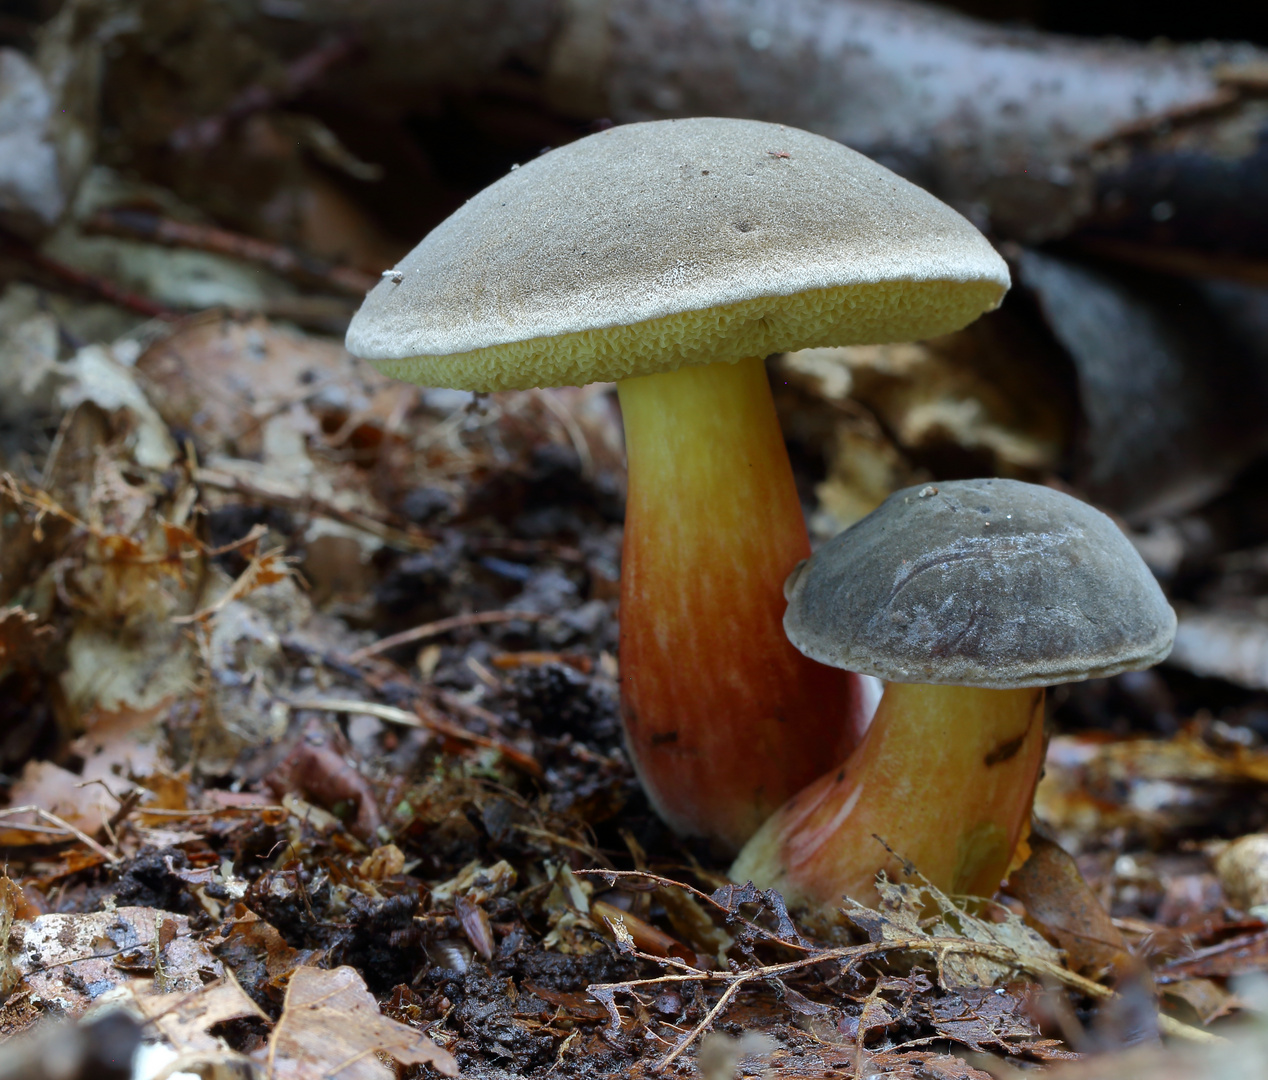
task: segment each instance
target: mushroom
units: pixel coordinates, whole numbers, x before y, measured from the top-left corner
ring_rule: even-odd
[[[904,859],[947,893],[991,895],[1004,877],[1029,815],[1044,753],[1044,687],[1147,667],[1167,657],[1177,621],[1160,588],[1130,542],[1108,516],[1067,494],[1010,479],[952,481],[898,491],[858,524],[835,537],[789,577],[784,625],[789,638],[802,653],[828,665],[875,675],[888,683],[861,745],[842,767],[825,774],[782,806],[747,843],[730,870],[733,879],[779,889],[790,903],[807,908],[834,907],[843,895],[873,903],[878,870],[894,875]]]
[[[1004,262],[969,222],[927,193],[838,143],[795,129],[753,121],[708,118],[642,123],[608,129],[541,156],[482,191],[429,234],[367,297],[348,330],[347,347],[391,375],[423,384],[482,391],[618,380],[627,441],[629,483],[621,587],[622,712],[632,761],[656,810],[680,834],[705,836],[734,851],[776,807],[856,742],[853,678],[809,663],[787,643],[780,628],[782,580],[810,547],[762,361],[767,354],[806,346],[903,340],[951,331],[997,305],[1010,280]]]

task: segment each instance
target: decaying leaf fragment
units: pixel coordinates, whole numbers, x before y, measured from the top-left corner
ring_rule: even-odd
[[[330,970],[299,966],[291,977],[282,1013],[268,1045],[270,1075],[277,1080],[319,1080],[336,1075],[342,1080],[390,1080],[393,1074],[375,1055],[382,1053],[404,1064],[427,1064],[446,1076],[457,1076],[458,1066],[452,1055],[418,1031],[383,1015],[358,972],[346,966]]]
[[[222,965],[203,945],[192,938],[188,917],[150,908],[126,907],[115,910],[83,914],[52,914],[16,924],[11,940],[21,940],[13,963],[33,991],[55,1012],[74,1017],[84,1012],[99,996],[139,975],[149,975],[168,992],[201,990],[205,976],[219,979],[224,973]]]
[[[891,882],[882,872],[876,883],[880,901],[875,910],[847,900],[846,918],[866,933],[874,943],[927,938],[958,939],[986,946],[979,953],[969,949],[939,956],[938,967],[944,985],[961,987],[989,987],[1000,984],[1016,971],[1060,967],[1060,953],[1011,911],[999,910],[1000,922],[989,921],[964,910],[934,886],[922,881],[910,883]]]
[[[210,1034],[210,1029],[229,1020],[250,1019],[267,1022],[269,1017],[245,994],[230,970],[226,969],[223,978],[192,990],[167,993],[161,991],[152,980],[136,980],[126,987],[127,1003],[139,1013],[180,1053],[215,1053],[223,1048],[220,1040]]]

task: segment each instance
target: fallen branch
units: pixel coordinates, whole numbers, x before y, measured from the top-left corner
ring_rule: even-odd
[[[149,211],[125,208],[101,211],[84,224],[83,231],[89,234],[103,234],[146,241],[167,246],[193,249],[236,258],[264,265],[275,272],[304,284],[323,286],[360,298],[376,283],[377,278],[354,268],[335,265],[310,255],[284,246],[216,227],[173,220]]]
[[[149,298],[126,289],[104,278],[73,267],[50,257],[8,233],[0,229],[0,255],[7,255],[27,265],[62,284],[91,293],[96,297],[142,316],[170,321],[180,317],[177,312]]]
[[[1120,235],[1261,255],[1268,250],[1268,201],[1255,197],[1268,183],[1268,160],[1258,148],[1266,130],[1255,95],[1263,93],[1266,53],[1245,44],[1175,45],[1087,39],[1004,26],[911,0],[577,0],[564,4],[554,0],[430,0],[423,18],[411,0],[384,0],[368,8],[348,0],[331,0],[318,8],[329,26],[356,12],[368,62],[347,73],[347,84],[367,100],[395,102],[402,115],[439,92],[496,95],[512,66],[533,71],[519,85],[538,94],[545,113],[621,123],[681,116],[742,116],[795,125],[843,142],[901,172],[972,216],[996,235],[1031,242],[1062,237],[1091,222]],[[496,24],[498,34],[477,34],[472,28]]]
[[[169,138],[169,144],[176,150],[206,150],[220,142],[229,128],[252,114],[271,108],[294,98],[314,85],[332,68],[354,56],[358,49],[358,38],[345,32],[331,35],[286,67],[279,85],[271,87],[258,83],[241,92],[218,114],[187,123],[176,129]]]

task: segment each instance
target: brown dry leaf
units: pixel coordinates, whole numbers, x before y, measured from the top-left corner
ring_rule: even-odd
[[[0,997],[6,997],[11,994],[20,980],[20,975],[13,962],[8,945],[13,924],[19,913],[25,905],[21,887],[10,878],[6,867],[0,881]]]
[[[120,806],[121,800],[137,786],[133,781],[146,778],[160,771],[167,758],[161,746],[161,710],[136,711],[125,709],[114,712],[96,711],[85,718],[90,730],[70,745],[72,753],[84,762],[81,773],[76,774],[47,761],[30,760],[9,792],[9,802],[15,806],[38,806],[92,837]],[[15,846],[47,843],[57,827],[29,812],[0,821],[0,842]]]
[[[221,941],[215,947],[216,955],[245,982],[252,993],[279,1004],[284,1000],[287,981],[298,966],[318,963],[323,953],[313,950],[298,950],[288,945],[274,926],[240,906],[238,915],[226,923]]]
[[[1081,874],[1073,858],[1050,839],[1032,830],[1029,840],[1031,854],[1024,864],[1009,875],[1009,891],[1025,904],[1028,916],[1042,927],[1064,951],[1072,968],[1096,980],[1111,973],[1118,978],[1135,965],[1122,935]]]
[[[1241,935],[1195,951],[1189,955],[1169,962],[1157,970],[1159,982],[1183,978],[1219,978],[1268,971],[1268,929],[1260,929],[1248,934]]]
[[[84,718],[87,731],[71,745],[71,752],[84,761],[80,780],[87,785],[97,781],[104,783],[115,796],[121,796],[133,787],[132,779],[142,780],[155,774],[168,764],[164,744],[166,736],[162,726],[165,709],[137,710],[123,709],[115,711],[96,710]]]
[[[853,524],[872,511],[894,491],[929,478],[929,473],[912,466],[873,419],[850,416],[839,420],[826,450],[828,476],[814,488],[820,506],[810,523],[816,535],[829,536]]]
[[[408,384],[387,379],[331,341],[280,328],[259,317],[236,321],[217,314],[191,318],[169,336],[151,346],[137,361],[137,370],[160,414],[170,426],[193,434],[202,453],[254,459],[266,456],[267,421],[298,405],[317,419],[309,433],[336,432],[347,426],[373,425],[382,432],[398,429],[418,398],[418,391]]]
[[[9,802],[15,806],[37,806],[90,835],[94,834],[119,805],[100,785],[83,786],[82,777],[47,761],[32,760],[27,763],[9,793]],[[56,840],[70,839],[69,835],[29,811],[0,820],[0,844],[11,846],[47,844],[51,837]]]
[[[169,991],[194,991],[204,986],[204,976],[219,978],[225,973],[221,964],[203,945],[192,938],[187,917],[151,908],[131,907],[86,914],[49,914],[15,925],[12,938],[20,941],[14,964],[34,992],[61,1012],[73,1016],[81,1014],[99,995],[143,973],[153,972]]]
[[[933,1000],[924,1007],[935,1030],[941,1035],[974,1051],[998,1050],[1008,1054],[1048,1061],[1073,1059],[1078,1056],[1055,1041],[1042,1038],[1037,1024],[1026,1013],[1026,1004],[1002,989],[989,990],[965,990]]]
[[[324,1080],[336,1074],[343,1080],[390,1080],[393,1074],[375,1055],[383,1052],[402,1064],[428,1064],[446,1076],[457,1076],[458,1066],[452,1055],[421,1033],[383,1015],[357,970],[345,966],[330,970],[299,966],[290,978],[283,1010],[269,1043],[270,1075],[276,1080]]]
[[[212,1027],[230,1020],[247,1018],[268,1022],[269,1018],[244,992],[230,970],[226,968],[222,979],[190,991],[171,993],[156,991],[154,981],[137,979],[126,987],[133,1007],[155,1026],[160,1034],[180,1053],[215,1052],[223,1048],[221,1042],[209,1033]]]
[[[1184,978],[1160,988],[1164,998],[1181,1003],[1193,1012],[1199,1024],[1206,1025],[1242,1007],[1242,1002],[1222,986],[1209,979],[1201,978]]]
[[[148,468],[166,469],[178,458],[176,445],[165,423],[138,385],[134,369],[124,364],[108,349],[99,345],[86,345],[62,368],[67,380],[58,392],[59,404],[67,411],[88,402],[120,420],[129,429],[126,438],[127,454],[138,464]]]
[[[774,366],[778,378],[835,410],[832,434],[826,437],[804,406],[783,405],[793,437],[812,446],[823,445],[829,477],[816,489],[822,511],[844,528],[871,510],[895,489],[921,480],[926,475],[912,465],[948,453],[971,460],[979,472],[1025,477],[1057,466],[1067,439],[1069,404],[1041,364],[1017,365],[1014,358],[1019,351],[1036,352],[1036,342],[1018,339],[1025,332],[1006,316],[996,316],[996,326],[983,325],[923,343],[804,350],[779,357]],[[819,531],[831,532],[823,521]]]

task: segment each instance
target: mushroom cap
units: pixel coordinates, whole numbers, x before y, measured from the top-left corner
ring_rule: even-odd
[[[1158,584],[1130,542],[1109,517],[1077,499],[1045,487],[1003,478],[946,482],[897,491],[868,516],[827,543],[788,577],[784,626],[789,639],[805,655],[824,663],[893,681],[1003,688],[1047,686],[1151,666],[1169,655],[1177,621]]]
[[[475,196],[431,232],[369,293],[347,332],[347,348],[391,375],[424,384],[478,390],[581,384],[813,346],[910,340],[955,330],[998,304],[1010,281],[1006,264],[971,223],[933,196],[842,144],[793,128],[750,120],[697,118],[618,126],[571,143],[518,168]]]

